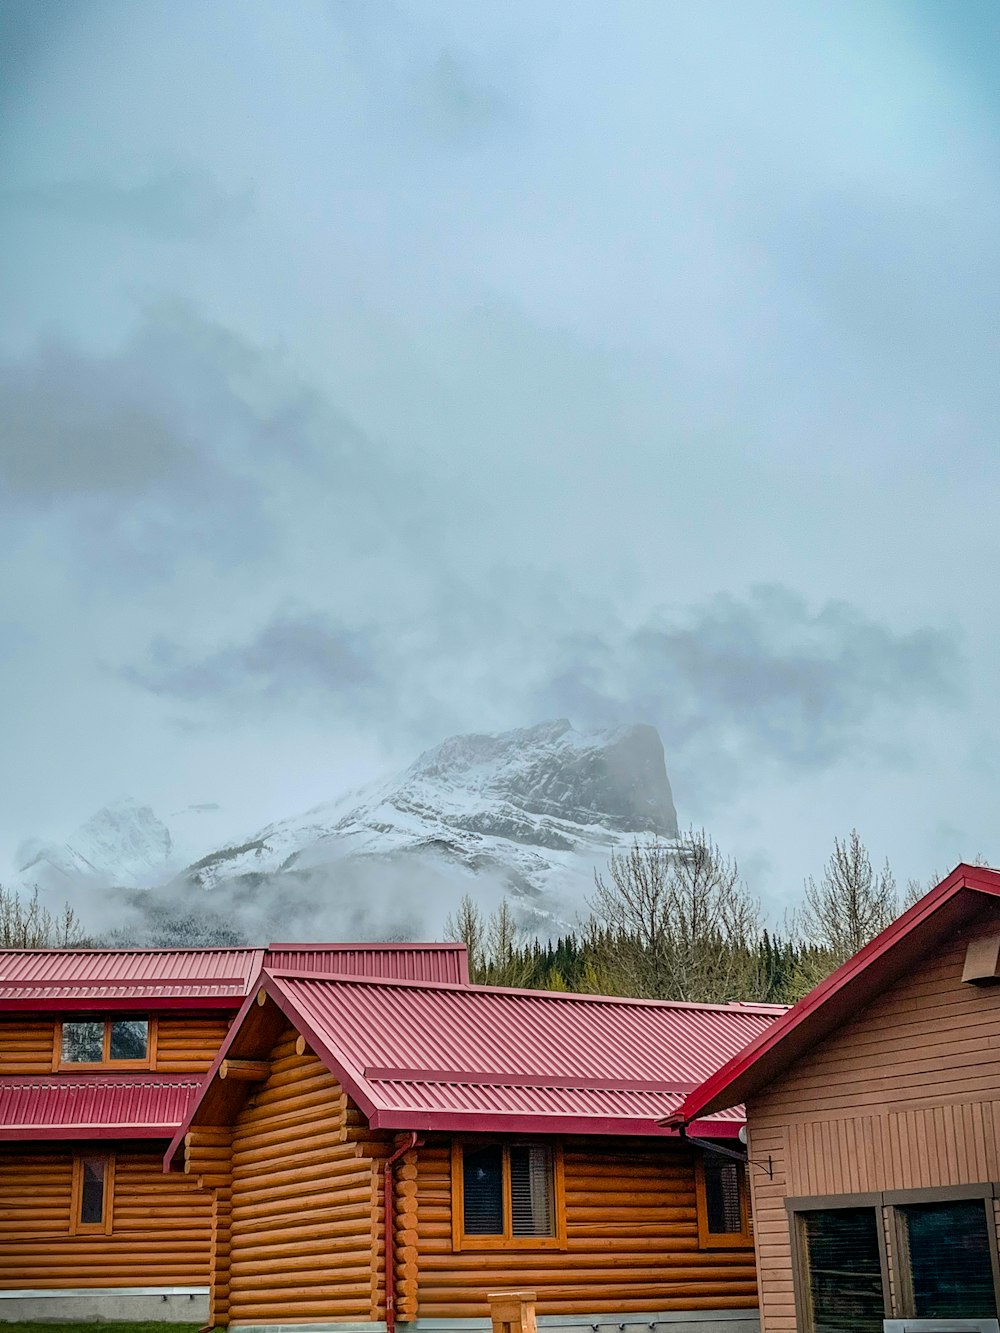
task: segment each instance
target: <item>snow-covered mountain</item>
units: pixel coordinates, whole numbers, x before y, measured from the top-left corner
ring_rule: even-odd
[[[636,725],[610,732],[583,734],[563,719],[500,734],[456,736],[429,750],[399,774],[246,836],[231,837],[232,824],[217,806],[191,806],[161,819],[150,807],[130,799],[102,809],[63,843],[26,843],[19,857],[17,883],[40,884],[137,939],[149,938],[154,919],[156,942],[172,942],[211,918],[212,939],[255,938],[291,932],[303,938],[399,936],[438,933],[464,893],[471,893],[486,909],[508,896],[525,925],[558,928],[574,920],[611,852],[638,837],[676,838],[677,821],[660,738],[652,726]]]
[[[186,871],[187,882],[210,890],[229,880],[257,884],[292,875],[337,893],[338,882],[354,886],[395,878],[408,895],[431,894],[453,900],[459,891],[507,894],[520,901],[522,913],[565,919],[591,889],[594,868],[605,865],[610,851],[639,835],[673,839],[677,834],[677,821],[660,738],[652,726],[638,725],[604,733],[580,734],[565,719],[495,735],[473,734],[451,738],[424,754],[402,774],[267,827],[249,838],[202,858]]]
[[[129,797],[102,808],[62,843],[29,838],[18,849],[15,869],[19,883],[56,889],[82,881],[96,884],[145,888],[163,883],[226,835],[224,817],[217,804],[190,805],[162,819],[149,806]]]

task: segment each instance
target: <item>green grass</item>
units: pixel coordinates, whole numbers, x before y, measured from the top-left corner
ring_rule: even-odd
[[[52,1321],[13,1322],[0,1324],[1,1333],[82,1333],[84,1329],[89,1333],[197,1333],[201,1323],[138,1322],[130,1321]]]

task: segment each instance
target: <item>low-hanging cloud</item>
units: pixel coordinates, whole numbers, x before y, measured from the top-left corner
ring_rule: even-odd
[[[608,727],[646,719],[660,728],[671,764],[683,772],[682,788],[716,794],[747,781],[753,770],[767,763],[789,773],[826,770],[863,747],[878,763],[906,763],[900,720],[922,709],[947,709],[962,697],[963,658],[951,632],[929,626],[897,631],[839,600],[815,608],[789,587],[771,585],[655,616],[631,629],[595,618],[594,606],[571,633],[534,637],[532,658],[518,658],[524,623],[534,617],[525,600],[512,609],[502,587],[481,588],[474,619],[465,611],[461,636],[421,635],[420,624],[351,626],[325,614],[283,610],[245,640],[199,655],[175,642],[153,643],[143,664],[124,667],[124,678],[179,705],[196,705],[223,720],[250,698],[266,704],[278,716],[318,705],[360,716],[399,738],[441,739],[447,730],[474,729],[501,700],[499,718],[520,721],[568,714],[578,726]],[[468,682],[465,694],[453,691],[464,665]],[[400,636],[409,650],[397,651]]]
[[[782,585],[757,586],[745,598],[726,593],[673,617],[661,613],[616,642],[595,632],[564,645],[565,662],[543,689],[539,702],[573,709],[577,715],[600,725],[642,715],[658,723],[669,752],[699,769],[705,782],[713,765],[738,781],[748,767],[766,760],[791,770],[823,770],[865,745],[884,759],[904,755],[884,715],[906,716],[922,706],[936,708],[953,706],[960,699],[964,660],[952,631],[926,626],[900,632],[869,617],[845,601],[831,601],[814,611],[800,594]]]
[[[275,615],[251,640],[221,648],[199,660],[185,657],[179,645],[161,637],[152,643],[145,665],[124,667],[121,675],[133,684],[174,700],[197,704],[243,705],[252,700],[279,705],[300,704],[307,698],[335,698],[355,708],[366,697],[376,703],[391,687],[382,670],[373,633],[349,627],[324,614],[283,611]]]

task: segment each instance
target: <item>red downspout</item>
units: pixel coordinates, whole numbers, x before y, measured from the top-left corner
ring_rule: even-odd
[[[395,1299],[394,1212],[393,1167],[400,1158],[418,1145],[418,1135],[416,1131],[410,1131],[410,1140],[399,1147],[386,1161],[384,1171],[384,1233],[385,1305],[387,1333],[395,1333]]]

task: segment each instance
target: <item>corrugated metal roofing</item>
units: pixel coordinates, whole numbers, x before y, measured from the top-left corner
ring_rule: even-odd
[[[169,1138],[183,1119],[198,1083],[188,1076],[176,1077],[148,1075],[78,1075],[12,1076],[0,1078],[0,1139]]]
[[[278,943],[266,950],[242,948],[192,949],[0,950],[0,1012],[21,1009],[67,1010],[94,1007],[125,1009],[139,1006],[239,1008],[262,964],[326,973],[462,983],[468,982],[467,956],[463,945],[431,943],[315,944]]]
[[[554,1129],[590,1133],[665,1132],[655,1123],[676,1109],[685,1094],[765,1030],[783,1011],[778,1006],[705,1006],[476,987],[364,982],[264,972],[264,985],[321,1054],[325,1053],[376,1128]],[[741,1116],[719,1116],[717,1132],[734,1133]]]
[[[383,943],[323,944],[312,945],[273,943],[266,950],[265,965],[269,968],[347,974],[352,976],[465,984],[469,981],[466,949],[464,945],[443,943],[419,943],[387,944]]]
[[[24,1008],[65,1009],[93,1002],[117,1009],[134,1003],[183,1004],[209,1002],[227,1008],[238,1008],[263,960],[263,950],[229,948],[181,950],[0,950],[0,1009]]]

